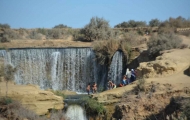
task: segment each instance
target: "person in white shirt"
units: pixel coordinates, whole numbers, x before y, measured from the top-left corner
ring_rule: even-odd
[[[131,73],[127,67],[126,73],[128,85],[131,81],[131,79],[130,81],[131,77]]]

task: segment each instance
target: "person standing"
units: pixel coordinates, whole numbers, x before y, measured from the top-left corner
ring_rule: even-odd
[[[136,74],[134,70],[135,69],[131,69],[131,82],[135,81],[136,79]]]
[[[89,83],[86,89],[86,90],[89,96],[90,92],[90,83]]]
[[[93,94],[97,92],[97,84],[94,82],[93,81],[92,90]]]
[[[112,89],[112,84],[113,84],[111,80],[109,80],[107,86],[108,84],[108,90]]]
[[[127,67],[126,73],[128,85],[129,84],[131,83],[131,73]]]
[[[122,83],[124,86],[127,85],[127,78],[125,74],[123,77]]]

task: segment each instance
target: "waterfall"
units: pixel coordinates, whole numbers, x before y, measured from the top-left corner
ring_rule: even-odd
[[[0,57],[4,57],[6,54],[6,50],[0,50]]]
[[[98,64],[96,60],[94,51],[90,48],[55,48],[45,49],[47,48],[39,49],[34,49],[30,48],[26,49],[9,49],[8,51],[4,50],[0,50],[0,56],[1,60],[4,59],[4,64],[8,63],[12,65],[17,68],[15,75],[15,83],[20,84],[34,84],[39,85],[41,89],[65,90],[69,90],[83,93],[86,91],[86,87],[89,83],[96,82],[98,86],[98,90],[101,91],[104,89],[108,78],[112,80],[118,84],[122,79],[122,67],[123,69],[122,60],[122,52],[117,51],[114,55],[110,66],[109,73],[108,71],[108,67],[103,65]]]
[[[70,119],[68,120],[87,120],[85,112],[81,106],[75,105],[70,105],[67,110],[66,113],[66,117]]]
[[[121,82],[122,78],[123,63],[122,61],[123,57],[123,56],[122,52],[117,51],[114,55],[112,59],[112,60],[108,74],[108,79],[112,80],[113,81],[115,82],[113,83],[119,84]]]
[[[34,84],[39,85],[41,89],[48,89],[48,88],[56,90],[69,90],[79,92],[86,92],[86,87],[88,83],[92,83],[94,81],[101,85],[99,86],[104,86],[104,82],[106,78],[105,76],[107,73],[105,66],[100,65],[96,62],[95,58],[95,54],[91,48],[56,48],[54,49],[11,49],[7,52],[4,50],[0,50],[0,57],[5,59],[4,61],[9,63],[18,69],[15,74],[15,82],[18,84]]]
[[[60,71],[63,70],[60,68],[64,67],[60,64],[60,52],[53,52],[51,56],[51,75],[52,85],[52,89],[57,90],[62,87],[60,83],[60,78],[59,80],[60,76],[59,78],[60,75]]]

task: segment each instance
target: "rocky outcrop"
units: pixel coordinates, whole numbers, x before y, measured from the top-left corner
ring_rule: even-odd
[[[39,89],[38,86],[30,85],[16,85],[13,83],[8,83],[8,97],[13,98],[11,99],[16,100],[18,101],[27,108],[33,111],[39,115],[43,115],[47,113],[49,109],[63,109],[63,98],[59,96],[54,95],[52,92],[48,91],[44,91]],[[0,85],[0,97],[4,97],[6,92],[6,86],[5,82],[1,82]]]
[[[140,63],[139,67],[137,68],[138,74],[138,76],[142,76],[146,78],[157,77],[162,77],[166,76],[171,75],[187,68],[188,65],[189,67],[190,55],[190,50],[188,49],[184,50],[172,50],[164,51],[162,56],[158,56],[155,61],[145,62]]]

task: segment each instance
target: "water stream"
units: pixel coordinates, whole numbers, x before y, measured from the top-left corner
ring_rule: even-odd
[[[87,120],[85,111],[84,111],[82,107],[78,105],[70,105],[67,109],[66,113],[66,117],[70,119],[68,120]]]

